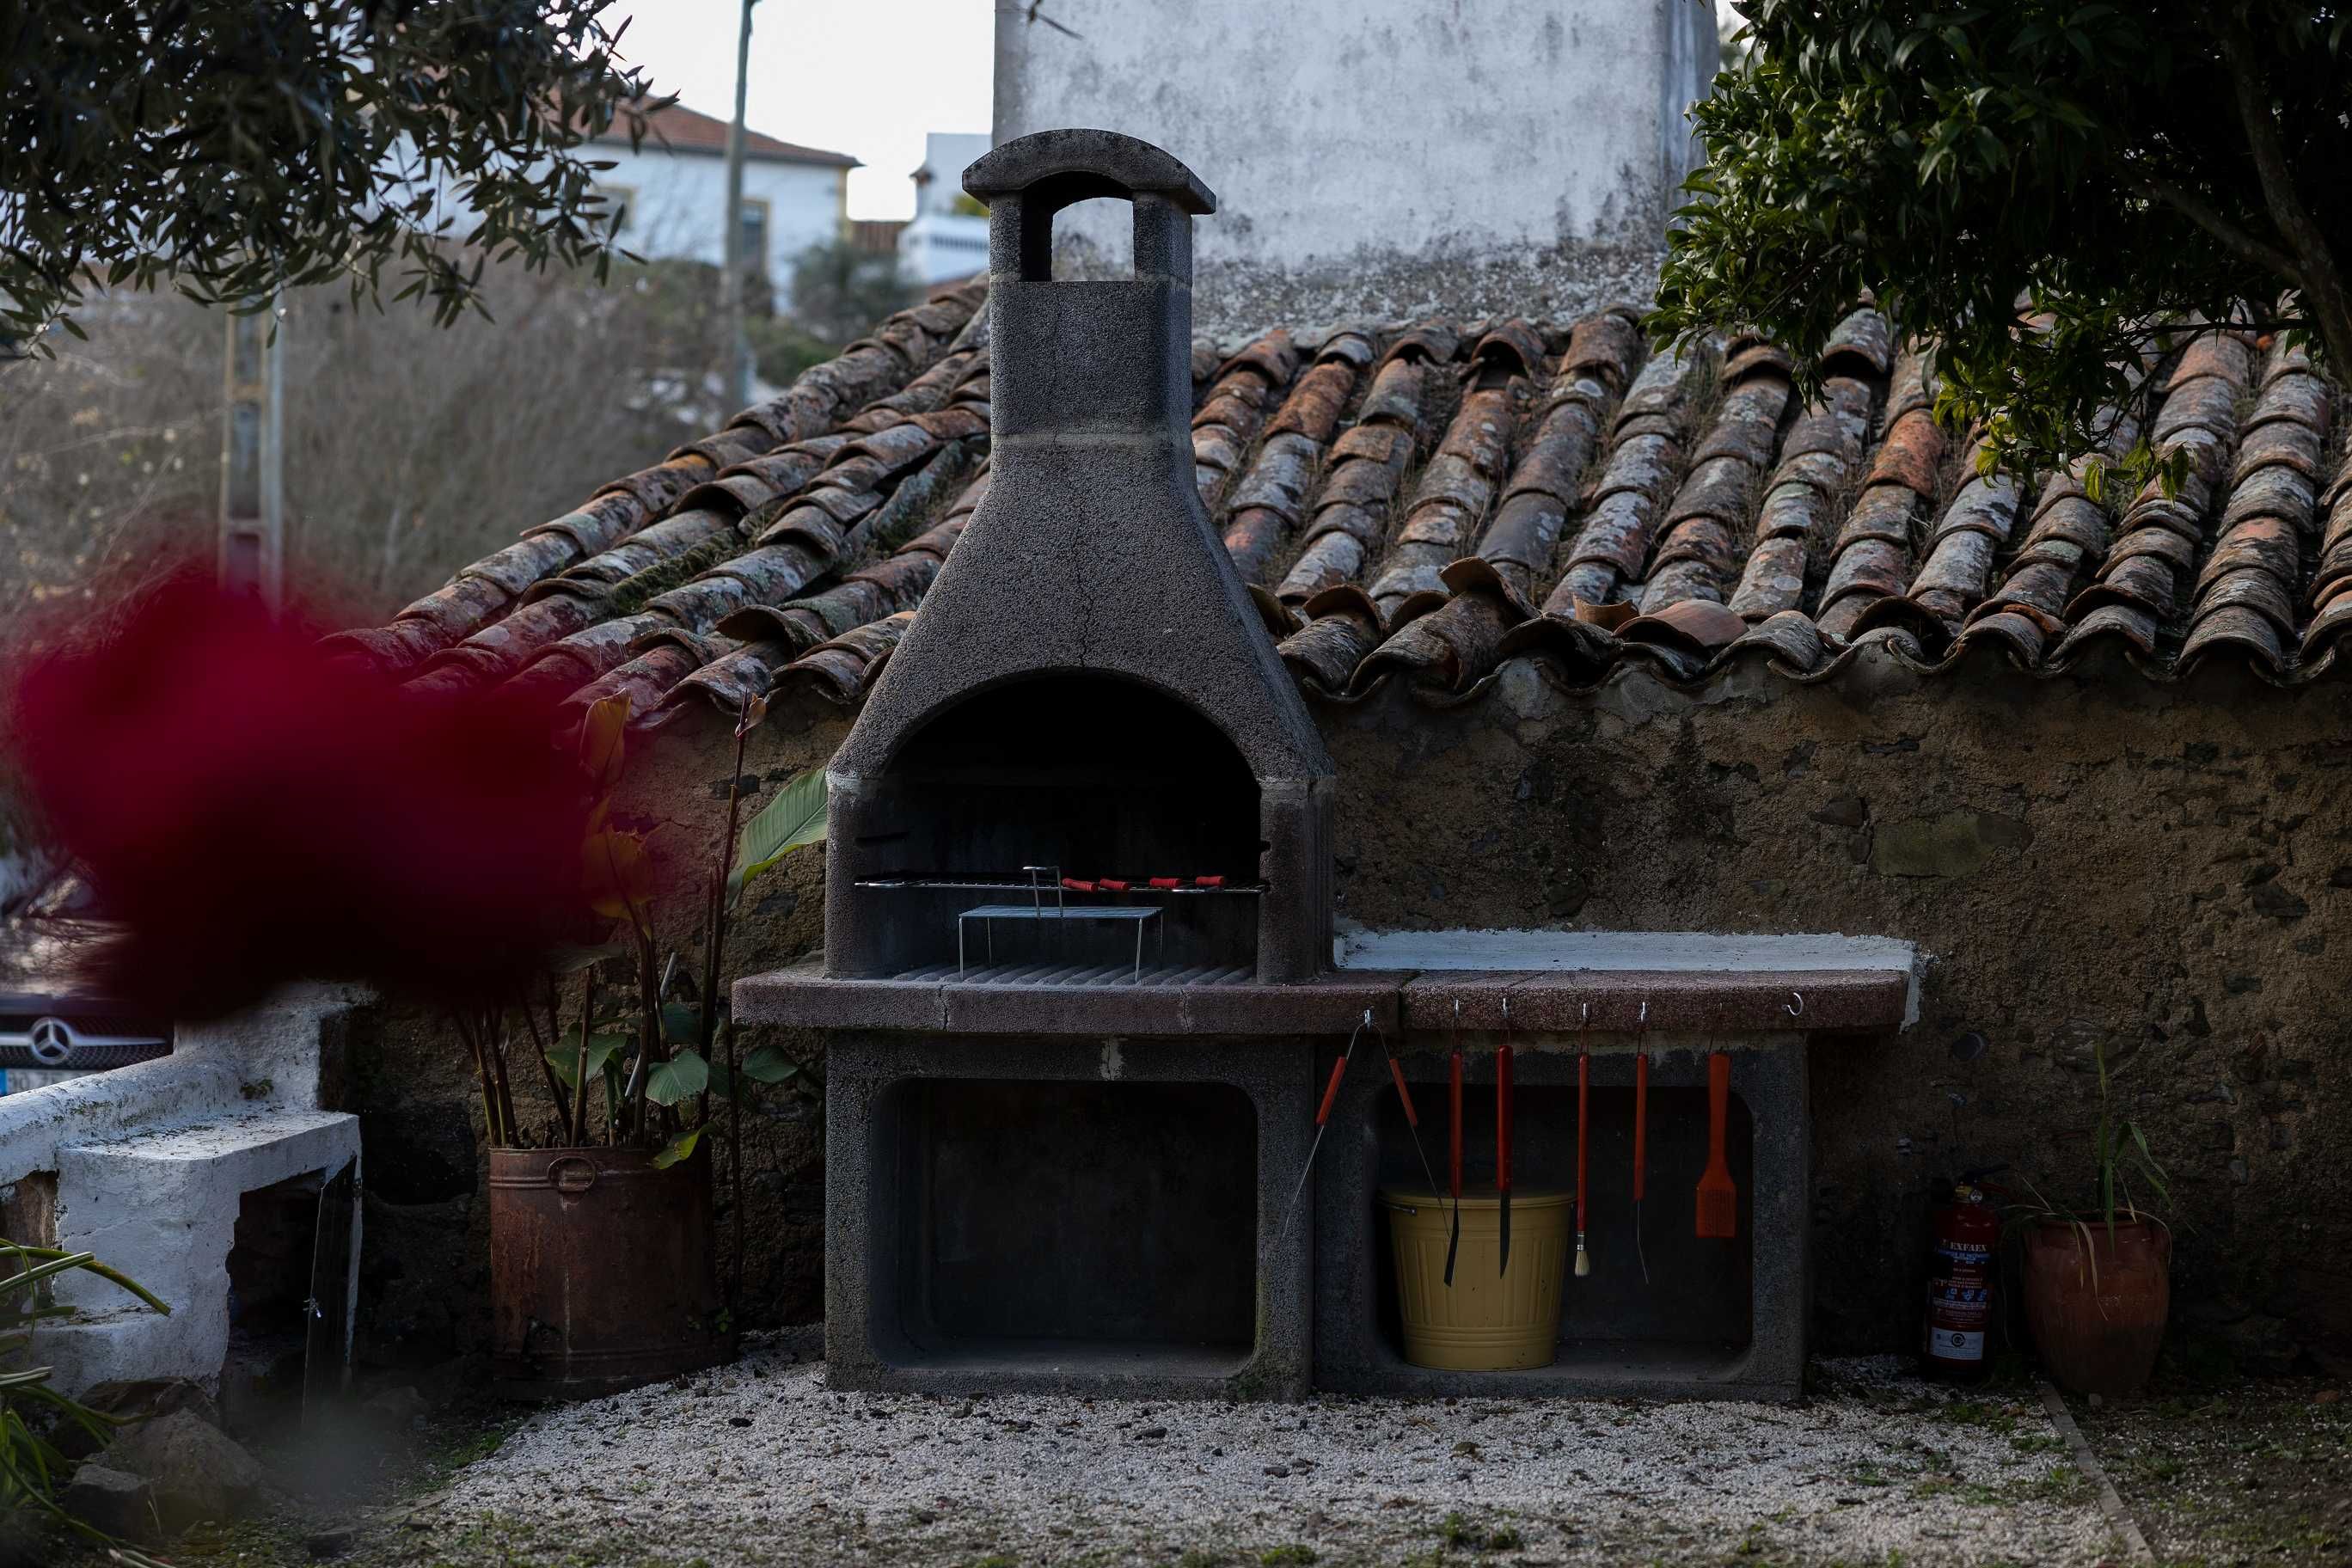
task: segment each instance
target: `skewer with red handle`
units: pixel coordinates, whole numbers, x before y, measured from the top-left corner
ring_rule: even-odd
[[[1344,1054],[1336,1060],[1315,1119],[1319,1132],[1329,1118],[1348,1064],[1348,1057]]]
[[[1285,1238],[1309,1177],[1349,1063],[1363,1029],[1372,1024],[1368,1009],[1361,1022],[1350,1036],[1346,1049],[1335,1062],[1315,1117],[1316,1133],[1275,1237],[1274,1249],[1278,1250]]]
[[[1408,1135],[1412,1144],[1425,1180],[1433,1193],[1436,1184],[1418,1132],[1419,1122],[1417,1110],[1398,1057],[1390,1047],[1385,1034],[1370,1024],[1368,1014],[1367,1024],[1380,1039],[1408,1127]]]

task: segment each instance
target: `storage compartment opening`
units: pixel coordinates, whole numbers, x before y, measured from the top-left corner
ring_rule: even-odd
[[[948,710],[904,743],[879,788],[871,829],[859,837],[860,864],[885,868],[859,879],[858,917],[889,931],[894,973],[936,966],[1086,970],[1255,967],[1261,846],[1258,784],[1238,752],[1211,720],[1174,699],[1132,680],[1055,673],[993,688]],[[967,916],[980,908],[1005,911],[995,919]],[[1151,888],[1152,878],[1175,879],[1178,889]],[[1064,889],[1063,877],[1096,887]]]
[[[1237,1368],[1255,1346],[1257,1128],[1247,1094],[1229,1085],[1196,1083],[932,1080],[898,1084],[879,1126],[898,1142],[895,1256],[896,1290],[905,1342],[895,1352],[930,1365],[1002,1365],[1008,1361],[1216,1372]]]
[[[1559,1332],[1559,1366],[1596,1362],[1707,1373],[1737,1365],[1753,1339],[1753,1122],[1743,1099],[1735,1091],[1727,1116],[1726,1154],[1738,1196],[1738,1228],[1733,1239],[1699,1239],[1695,1234],[1695,1190],[1706,1163],[1707,1108],[1705,1089],[1652,1086],[1647,1098],[1646,1173],[1642,1238],[1648,1263],[1647,1285],[1636,1250],[1632,1186],[1633,1089],[1594,1087],[1589,1121],[1588,1277],[1566,1279]],[[1573,1193],[1576,1167],[1577,1092],[1574,1086],[1534,1085],[1515,1086],[1514,1188],[1551,1187]],[[1494,1091],[1491,1080],[1465,1088],[1465,1187],[1491,1191],[1494,1175]],[[1378,1185],[1426,1186],[1402,1110],[1391,1093],[1379,1100]],[[1373,1228],[1380,1335],[1398,1353],[1404,1352],[1394,1254],[1385,1213],[1365,1215]],[[1413,1082],[1423,1148],[1438,1182],[1445,1181],[1447,1142],[1444,1083]]]
[[[220,1403],[224,1426],[241,1437],[263,1436],[296,1425],[301,1415],[312,1313],[312,1289],[324,1173],[310,1173],[242,1194],[227,1260],[229,1341],[220,1381]]]

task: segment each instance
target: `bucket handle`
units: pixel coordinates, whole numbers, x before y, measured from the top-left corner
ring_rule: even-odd
[[[579,1154],[565,1154],[551,1162],[546,1170],[548,1183],[559,1195],[575,1198],[585,1194],[597,1184],[598,1173],[593,1163]]]

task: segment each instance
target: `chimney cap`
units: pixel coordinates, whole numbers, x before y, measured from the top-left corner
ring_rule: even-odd
[[[1118,132],[1097,129],[1055,129],[1023,136],[992,149],[963,171],[962,189],[984,203],[1044,186],[1056,207],[1096,196],[1160,195],[1189,215],[1204,216],[1216,211],[1216,196],[1183,163],[1156,145]]]

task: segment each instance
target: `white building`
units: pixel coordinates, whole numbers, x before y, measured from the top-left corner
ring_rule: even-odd
[[[615,162],[597,184],[624,211],[618,241],[625,248],[649,259],[688,258],[717,265],[724,261],[727,122],[677,104],[650,114],[648,132],[640,146],[631,150],[625,128],[597,139],[593,156]],[[846,220],[847,174],[860,162],[846,154],[789,143],[746,129],[742,212],[746,250],[756,274],[772,286],[777,309],[787,308],[793,263],[803,249],[839,237]]]
[[[988,260],[988,226],[985,211],[963,194],[960,184],[963,169],[989,150],[992,140],[987,133],[930,133],[927,134],[925,163],[911,174],[916,186],[916,215],[898,235],[898,246],[906,271],[925,285],[965,278],[986,270]]]
[[[1269,322],[1508,311],[1563,317],[1652,289],[1665,222],[1695,156],[1686,108],[1707,92],[1718,58],[1715,12],[1708,0],[1484,0],[1473,6],[1423,0],[1360,0],[1344,6],[1266,4],[1262,0],[1087,0],[1077,30],[1030,25],[1018,5],[997,14],[993,133],[999,142],[1054,126],[1103,127],[1156,142],[1194,169],[1220,199],[1216,218],[1195,228],[1194,321],[1205,330],[1244,330]],[[1056,226],[1056,255],[1085,273],[1127,268],[1132,215],[1125,204],[1097,200],[1072,207]]]

